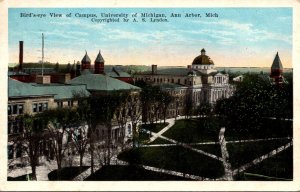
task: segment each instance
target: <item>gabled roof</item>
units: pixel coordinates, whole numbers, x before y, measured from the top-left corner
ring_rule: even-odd
[[[29,83],[25,83],[9,78],[8,83],[8,97],[32,97],[39,96],[37,97],[46,96],[54,96],[54,99],[69,99],[73,98],[73,93],[79,92],[83,92],[85,95],[89,95],[89,93],[86,89],[84,85],[76,85],[54,84],[43,84]]]
[[[75,78],[69,81],[70,84],[74,85],[78,84],[82,84],[86,85],[87,90],[101,91],[105,91],[124,90],[140,90],[140,88],[124,82],[110,77],[106,75],[98,74],[85,74],[87,75],[82,75]]]
[[[88,55],[87,56],[87,51],[81,62],[84,63],[90,63],[91,61]]]
[[[278,51],[273,61],[273,63],[271,67],[271,69],[283,69],[283,68],[280,58],[278,54]]]
[[[102,56],[100,50],[99,51],[99,52],[96,58],[95,63],[104,63],[105,62],[103,57]]]
[[[38,89],[34,88],[31,84],[27,83],[25,83],[12,79],[13,78],[8,78],[8,97],[21,97],[38,96],[48,96],[52,94],[42,92]]]

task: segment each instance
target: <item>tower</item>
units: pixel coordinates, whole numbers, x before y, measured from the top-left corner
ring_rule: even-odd
[[[87,56],[87,51],[81,62],[81,70],[89,69],[88,70],[91,68],[91,61],[88,55]]]
[[[201,55],[206,55],[206,52],[204,48],[201,50]]]
[[[277,53],[273,61],[271,68],[271,72],[270,76],[273,80],[274,83],[277,84],[277,85],[282,83],[283,82],[283,78],[282,76],[283,72],[283,68],[278,52]]]
[[[104,74],[104,62],[105,62],[101,54],[101,53],[100,49],[96,59],[94,63],[95,64],[94,69],[94,73],[97,74]]]

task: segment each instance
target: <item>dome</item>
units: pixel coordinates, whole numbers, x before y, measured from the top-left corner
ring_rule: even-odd
[[[101,54],[100,49],[99,52],[95,61],[95,63],[104,63],[104,60]]]
[[[214,63],[209,56],[206,55],[206,52],[204,48],[201,51],[201,55],[198,56],[193,60],[192,65],[207,65],[214,64]]]
[[[87,51],[81,62],[84,63],[90,63],[91,61],[88,55],[87,56]]]

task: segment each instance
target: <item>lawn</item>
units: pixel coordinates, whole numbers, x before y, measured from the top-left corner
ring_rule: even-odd
[[[220,130],[219,124],[217,118],[200,118],[198,119],[188,119],[180,120],[176,121],[174,125],[167,131],[162,135],[164,136],[181,142],[188,143],[204,142],[211,141],[218,141],[219,130]]]
[[[168,181],[177,180],[189,180],[189,179],[181,177],[166,174],[152,171],[146,170],[138,166],[132,166],[134,165],[128,166],[115,165],[113,166],[104,166],[93,174],[94,175],[91,175],[84,180],[89,181],[163,181],[170,180]]]
[[[16,177],[7,177],[7,181],[27,181],[28,179],[31,180],[32,174],[31,173],[29,174],[27,176],[27,174]]]
[[[227,148],[229,155],[229,160],[233,168],[238,168],[238,167],[250,162],[255,159],[263,155],[268,153],[277,148],[288,143],[290,140],[286,139],[284,140],[280,140],[264,141],[256,142],[238,143],[232,144],[234,143],[229,143],[227,144]]]
[[[149,130],[149,131],[157,133],[169,124],[167,123],[155,123],[153,124],[145,124],[141,125],[141,128],[144,129]]]
[[[141,127],[139,128],[147,130],[154,132],[158,132],[166,126],[169,124],[167,123],[157,123],[153,124],[145,124],[141,125]],[[139,137],[138,139],[140,143],[145,144],[148,142],[151,136],[151,134],[147,133],[146,132],[141,130],[139,133]]]
[[[221,146],[218,144],[210,144],[206,145],[192,145],[193,148],[196,148],[206,152],[209,153],[213,154],[217,156],[222,157],[221,150]]]
[[[190,150],[184,148],[180,146],[174,146],[170,147],[160,147],[138,148],[132,149],[124,152],[119,155],[118,158],[125,161],[129,162],[131,164],[140,164],[171,170],[187,173],[209,178],[216,178],[221,177],[224,173],[224,169],[222,163],[219,161],[211,158]]]
[[[57,170],[51,171],[48,175],[49,180],[52,181],[60,180],[61,181],[70,181],[74,179],[77,176],[84,171],[90,167],[88,166],[83,166],[80,170],[80,167],[66,167],[62,168],[60,175],[61,175],[59,180],[57,174],[58,174]]]
[[[247,125],[243,125],[243,129],[239,129],[235,127],[226,127],[225,136],[227,141],[228,140],[251,139],[267,138],[276,137],[292,137],[293,135],[293,122],[291,121],[276,120],[270,119],[263,119],[263,118],[258,122],[258,127],[254,129],[252,128],[248,128]]]
[[[249,169],[245,170],[245,172],[238,175],[235,179],[238,180],[266,180],[270,181],[273,180],[278,180],[293,179],[293,148],[291,147],[286,150],[281,152],[275,156],[265,160],[259,164],[249,168]],[[262,175],[270,177],[274,177],[273,178],[261,177],[255,177],[248,174],[246,173],[257,174]]]
[[[147,145],[160,144],[172,144],[172,142],[166,140],[158,137],[158,138],[153,141],[154,142],[148,143],[147,144]]]

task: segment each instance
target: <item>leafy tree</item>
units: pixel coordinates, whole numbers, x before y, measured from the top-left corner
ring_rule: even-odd
[[[32,180],[37,180],[36,175],[36,167],[37,167],[39,163],[40,149],[40,142],[46,138],[44,138],[44,134],[43,132],[46,126],[46,122],[42,117],[42,116],[38,114],[34,116],[26,114],[17,117],[17,119],[23,122],[23,126],[24,130],[23,135],[19,136],[19,140],[22,144],[23,148],[27,154],[29,158],[30,165],[32,170]]]
[[[51,143],[52,145],[57,163],[58,171],[57,170],[58,176],[58,178],[60,178],[60,174],[62,167],[62,162],[65,156],[65,151],[68,147],[68,142],[64,140],[64,137],[70,128],[77,126],[78,120],[79,119],[78,115],[74,109],[64,108],[59,108],[57,109],[52,109],[45,111],[41,114],[48,124],[47,129],[47,133],[49,137],[52,141]]]
[[[243,82],[237,83],[237,88],[235,94],[231,97],[227,99],[218,100],[215,107],[215,111],[220,115],[225,118],[224,122],[226,122],[227,126],[232,128],[239,132],[242,131],[256,130],[260,129],[262,123],[261,118],[264,117],[274,117],[278,119],[288,117],[292,117],[292,83],[284,84],[281,86],[276,86],[271,84],[266,77],[258,74],[245,74]]]
[[[202,103],[198,106],[197,111],[197,113],[202,116],[210,116],[212,112],[212,108],[211,104],[207,103]]]
[[[164,122],[165,123],[167,111],[170,105],[175,99],[171,94],[165,91],[161,91],[160,98],[160,105],[162,109],[163,114]]]

